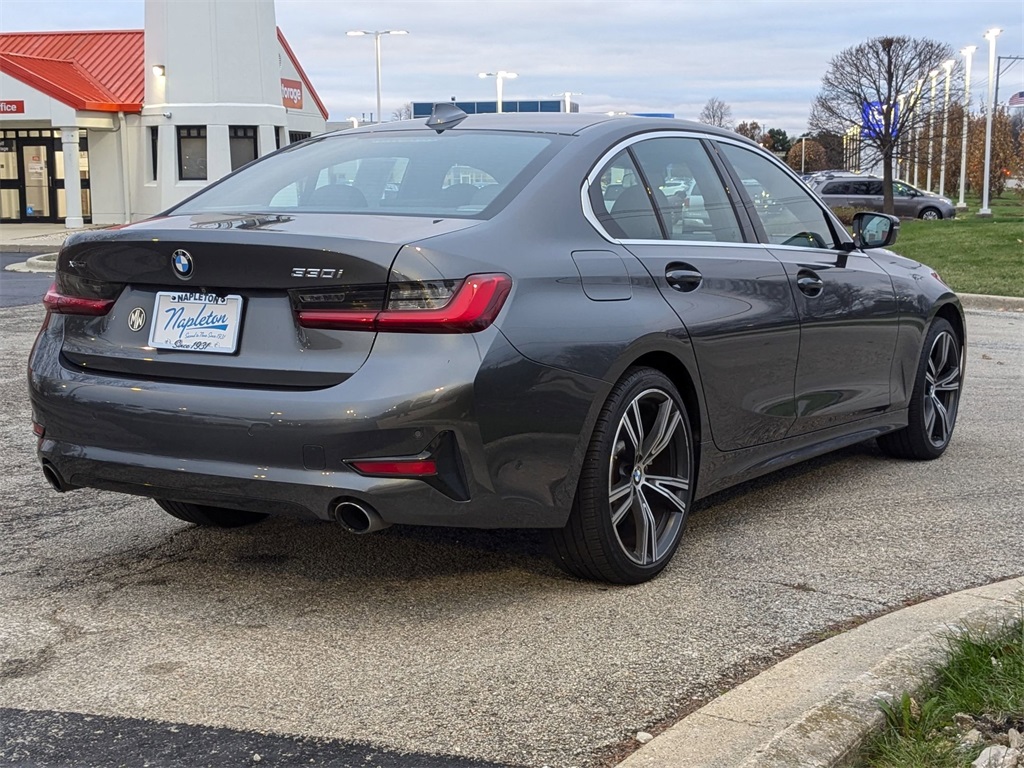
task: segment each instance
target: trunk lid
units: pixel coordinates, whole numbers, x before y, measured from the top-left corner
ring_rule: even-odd
[[[58,258],[57,287],[62,294],[117,299],[108,313],[101,316],[64,315],[63,357],[70,366],[134,378],[186,380],[198,384],[228,384],[262,387],[317,388],[339,383],[360,368],[376,339],[372,331],[310,329],[299,325],[294,311],[299,302],[336,301],[372,303],[382,301],[391,265],[402,245],[478,224],[475,220],[424,217],[309,213],[289,215],[203,215],[162,217],[119,228],[77,234],[68,239]]]

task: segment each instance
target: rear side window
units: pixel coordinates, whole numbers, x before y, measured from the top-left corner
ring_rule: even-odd
[[[733,209],[724,186],[703,146],[698,139],[682,137],[661,137],[640,142],[631,147],[651,189],[666,231],[671,240],[692,240],[722,242],[742,242],[742,234]],[[693,179],[688,191],[676,189],[665,183],[670,178]]]
[[[735,242],[742,242],[743,237],[725,188],[699,139],[683,137],[659,137],[638,142],[619,152],[602,168],[597,182],[590,187],[591,207],[610,235],[622,239]]]
[[[215,184],[175,209],[174,213],[246,213],[351,212],[456,217],[487,217],[500,208],[520,190],[569,138],[561,136],[472,131],[474,132],[394,132],[326,136],[291,146]]]
[[[832,248],[836,247],[835,238],[827,217],[804,185],[791,177],[767,158],[750,150],[731,144],[721,143],[719,149],[743,180],[746,189],[748,179],[756,181],[763,191],[757,199],[753,198],[753,211],[759,218],[767,235],[769,244],[816,248]]]
[[[848,182],[829,182],[822,190],[822,194],[841,195],[849,194],[849,188],[850,186]]]

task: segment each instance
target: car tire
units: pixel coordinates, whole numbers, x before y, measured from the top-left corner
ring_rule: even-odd
[[[268,515],[262,513],[230,509],[204,505],[156,499],[156,503],[166,512],[177,519],[200,526],[208,527],[229,528],[240,527],[258,523],[265,519]]]
[[[554,559],[565,571],[576,577],[619,584],[635,584],[647,581],[662,571],[672,557],[682,536],[693,495],[694,457],[692,434],[686,407],[675,386],[663,373],[651,368],[633,368],[616,384],[601,411],[585,457],[568,525],[551,533]]]
[[[884,452],[894,457],[921,460],[935,459],[942,455],[949,444],[955,425],[959,405],[963,372],[962,363],[963,345],[952,325],[946,320],[938,317],[933,320],[926,337],[908,410],[908,423],[905,428],[879,437],[877,443]]]
[[[941,212],[937,209],[933,207],[927,207],[920,212],[919,217],[924,220],[939,220],[943,218]]]

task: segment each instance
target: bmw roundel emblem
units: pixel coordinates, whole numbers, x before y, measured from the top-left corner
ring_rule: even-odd
[[[183,280],[187,280],[191,278],[193,273],[193,260],[191,255],[186,251],[182,249],[177,249],[171,255],[173,268],[176,275]]]
[[[129,314],[127,322],[130,330],[134,332],[138,332],[144,327],[146,320],[146,313],[144,309],[140,307],[135,307]]]

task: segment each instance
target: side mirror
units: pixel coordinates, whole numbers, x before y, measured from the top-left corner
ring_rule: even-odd
[[[855,244],[862,249],[881,248],[886,247],[896,242],[900,227],[900,223],[897,217],[881,213],[861,211],[856,213],[853,218],[853,228]]]

